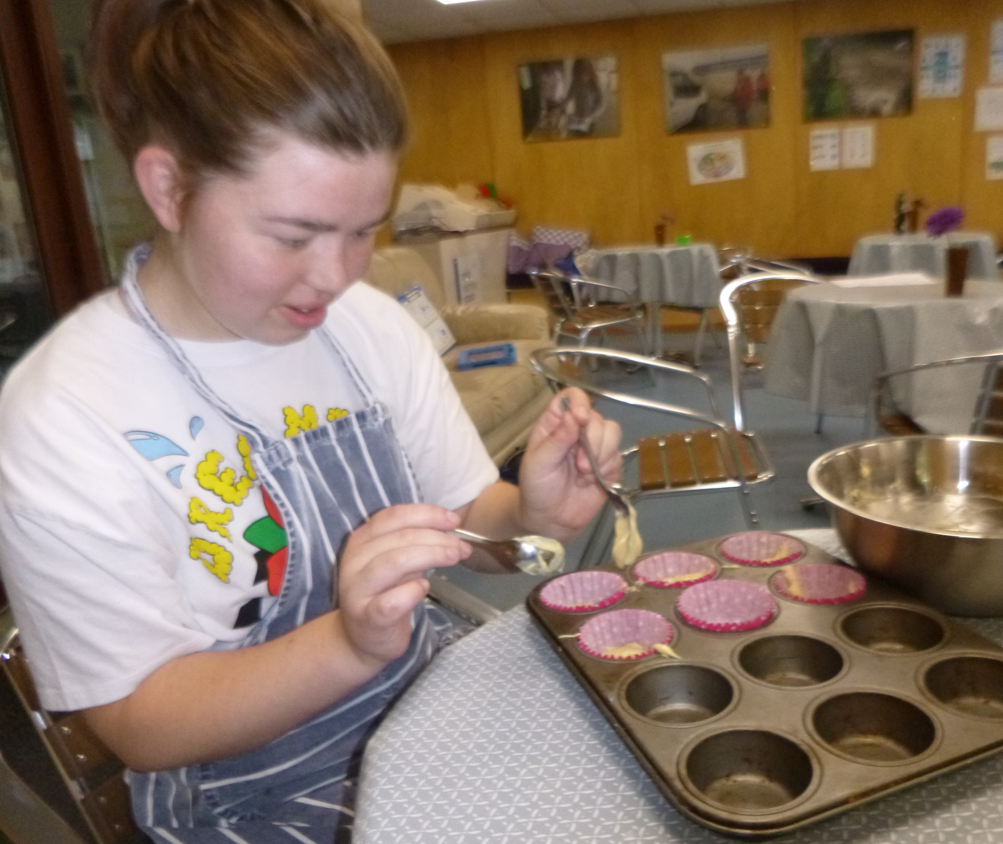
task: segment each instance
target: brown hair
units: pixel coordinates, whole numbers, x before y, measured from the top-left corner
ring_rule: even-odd
[[[383,49],[367,30],[334,10],[326,0],[95,0],[89,55],[91,81],[100,110],[121,152],[131,162],[143,145],[161,143],[177,157],[191,189],[208,173],[244,173],[267,143],[270,130],[286,131],[305,141],[351,154],[381,151],[400,153],[407,141],[406,107],[399,79]]]

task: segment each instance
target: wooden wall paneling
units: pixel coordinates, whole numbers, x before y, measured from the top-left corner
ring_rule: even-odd
[[[440,183],[451,189],[462,183],[480,184],[492,180],[494,172],[490,130],[490,114],[492,104],[487,96],[484,69],[483,42],[482,38],[465,38],[396,46],[388,50],[402,77],[408,97],[413,141],[402,162],[401,180],[422,183]]]
[[[1003,181],[985,181],[985,133],[973,132],[975,91],[987,81],[989,25],[1003,14],[1003,0],[915,0],[909,3],[876,3],[871,0],[826,0],[822,2],[787,2],[492,35],[392,48],[412,102],[416,138],[402,174],[412,181],[493,181],[518,207],[520,230],[538,223],[589,229],[598,245],[651,241],[657,215],[668,210],[678,217],[677,232],[689,232],[697,239],[750,245],[765,256],[848,255],[859,236],[891,229],[896,194],[903,191],[925,198],[929,210],[956,203],[966,210],[966,226],[1003,232]],[[917,57],[923,36],[956,33],[967,35],[967,78],[961,99],[916,99],[910,116],[869,119],[876,131],[876,165],[871,169],[810,172],[809,141],[812,128],[854,126],[854,121],[806,122],[803,116],[801,50],[804,36],[895,29],[915,29]],[[769,44],[773,87],[770,127],[732,132],[666,134],[660,61],[665,50],[762,43]],[[611,52],[619,57],[621,134],[617,138],[528,143],[522,141],[516,69],[521,62]],[[745,140],[747,179],[702,186],[689,185],[685,148],[692,143],[737,136]]]
[[[762,255],[788,255],[797,242],[793,200],[794,196],[793,133],[796,126],[791,113],[793,67],[790,54],[793,31],[792,4],[786,3],[640,19],[636,21],[637,42],[651,75],[642,87],[645,121],[642,131],[642,155],[657,176],[642,183],[644,214],[649,230],[660,213],[666,210],[677,216],[675,232],[720,245],[746,245]],[[667,133],[660,57],[666,52],[716,47],[725,48],[765,43],[770,50],[771,98],[771,122],[768,127],[707,132]],[[748,175],[743,179],[704,185],[690,185],[686,150],[692,145],[734,138],[743,140]]]
[[[995,236],[998,247],[1003,247],[1003,180],[987,180],[985,172],[988,139],[1003,132],[991,132],[975,131],[975,105],[977,90],[989,84],[990,29],[994,20],[1003,19],[1003,0],[972,0],[968,5],[968,33],[964,107],[959,117],[963,135],[963,155],[961,205],[965,212],[965,228],[990,232]]]
[[[892,230],[895,202],[900,191],[923,198],[930,210],[960,201],[960,180],[963,139],[959,115],[963,108],[963,99],[914,99],[911,115],[860,120],[803,122],[797,157],[800,163],[797,208],[804,241],[811,244],[811,255],[848,255],[859,236]],[[797,55],[801,67],[801,39],[817,35],[899,29],[915,30],[916,74],[923,36],[964,31],[964,2],[948,3],[943,0],[921,0],[908,4],[880,4],[865,0],[828,0],[824,3],[797,3],[798,32]],[[865,124],[875,126],[875,167],[811,173],[808,162],[810,133],[814,128],[843,127]],[[803,103],[797,102],[799,114],[803,112]]]
[[[639,225],[637,182],[643,175],[638,169],[634,99],[636,95],[630,22],[618,21],[600,24],[552,28],[494,36],[486,41],[487,97],[492,103],[493,144],[498,188],[513,198],[519,211],[518,228],[526,233],[536,224],[588,230],[597,244],[621,243],[636,238]],[[523,142],[517,72],[518,64],[555,58],[595,56],[614,53],[618,59],[620,118],[619,137],[554,141]]]

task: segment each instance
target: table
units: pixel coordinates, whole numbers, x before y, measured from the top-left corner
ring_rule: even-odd
[[[662,352],[660,309],[663,304],[704,311],[717,307],[722,286],[716,248],[710,244],[698,243],[678,246],[631,246],[594,250],[584,255],[579,262],[579,268],[586,275],[636,294],[639,301],[644,302],[649,315],[650,347],[656,356]]]
[[[808,402],[813,413],[860,414],[867,409],[875,377],[882,372],[940,359],[992,351],[1003,347],[1003,286],[999,282],[968,280],[963,298],[947,298],[941,284],[921,275],[867,279],[848,279],[809,285],[791,291],[776,314],[764,358],[766,391]],[[978,372],[968,373],[974,383],[961,385],[954,375],[937,372],[924,377],[914,417],[932,432],[967,431],[978,386]]]
[[[719,844],[727,839],[684,818],[671,807],[520,607],[485,625],[441,653],[392,710],[369,744],[363,766],[354,844],[515,844],[547,842],[630,844]],[[954,844],[988,844],[1003,837],[1003,755],[998,755],[801,829],[781,840],[798,844]],[[790,533],[837,556],[845,556],[832,530],[794,531]],[[1003,643],[1003,619],[967,621],[981,633]]]
[[[945,254],[947,246],[967,246],[969,251],[967,278],[987,280],[999,280],[999,275],[996,263],[996,247],[993,237],[989,234],[973,232],[955,232],[939,238],[934,238],[921,234],[867,236],[860,239],[855,246],[847,273],[852,276],[866,276],[887,273],[917,271],[926,273],[941,279],[945,278],[946,264]]]

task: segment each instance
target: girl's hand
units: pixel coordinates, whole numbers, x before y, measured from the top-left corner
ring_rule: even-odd
[[[556,395],[534,426],[520,467],[521,521],[538,532],[560,539],[570,539],[587,524],[606,500],[578,440],[580,429],[585,428],[603,478],[612,483],[618,482],[622,475],[622,460],[619,452],[620,428],[616,422],[605,419],[592,408],[588,396],[578,388],[569,388]],[[569,410],[563,409],[563,396],[568,398]]]
[[[428,595],[429,583],[422,574],[430,568],[451,566],[470,555],[472,549],[468,544],[446,532],[459,526],[460,518],[456,513],[437,506],[425,504],[395,505],[379,512],[350,535],[340,559],[338,577],[338,606],[340,619],[347,639],[359,658],[381,668],[406,652],[411,636],[411,611]]]

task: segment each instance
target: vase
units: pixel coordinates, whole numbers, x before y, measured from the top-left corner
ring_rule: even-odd
[[[959,297],[963,295],[965,281],[967,276],[968,248],[963,246],[951,246],[946,249],[946,295],[950,297]]]

